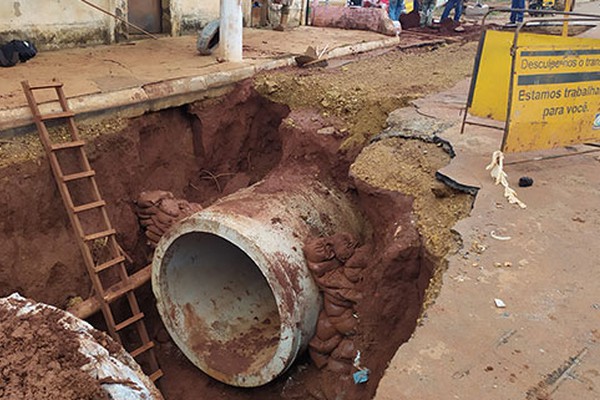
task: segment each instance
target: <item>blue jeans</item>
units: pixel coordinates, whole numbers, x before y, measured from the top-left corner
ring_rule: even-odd
[[[524,13],[522,12],[511,12],[510,17],[510,22],[513,23],[521,22],[523,21]],[[520,9],[524,9],[525,7],[525,0],[512,0],[511,7],[512,8]]]
[[[463,0],[448,0],[441,17],[441,20],[448,18],[450,13],[452,9],[455,9],[454,21],[459,22],[463,9]],[[516,0],[519,1],[525,1],[523,0]]]
[[[391,20],[395,21],[399,21],[400,17],[401,14],[404,9],[404,0],[390,0],[389,3],[389,16]]]

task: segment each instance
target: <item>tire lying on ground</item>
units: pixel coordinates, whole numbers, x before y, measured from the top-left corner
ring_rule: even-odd
[[[220,20],[218,19],[210,22],[206,25],[198,35],[197,44],[197,48],[198,52],[202,55],[210,55],[218,47],[219,41],[219,34]]]

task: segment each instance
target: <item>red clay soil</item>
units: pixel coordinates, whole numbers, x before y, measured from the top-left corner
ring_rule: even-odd
[[[245,84],[228,97],[203,106],[190,106],[191,111],[203,116],[204,127],[183,107],[146,115],[128,122],[112,121],[81,128],[88,143],[86,149],[113,224],[118,233],[118,240],[133,258],[136,266],[146,265],[148,252],[145,238],[141,236],[135,212],[135,201],[141,192],[158,188],[171,192],[178,198],[183,198],[205,206],[224,194],[260,180],[279,159],[280,145],[273,136],[282,118],[287,112],[287,107],[280,105],[269,106],[269,102],[253,92]],[[16,291],[38,301],[62,307],[74,296],[88,297],[91,287],[65,211],[45,156],[39,154],[37,158],[4,167],[0,171],[3,189],[0,193],[0,277],[0,297]],[[209,143],[200,143],[208,137],[212,137]],[[97,135],[98,131],[113,132]]]
[[[164,330],[160,334],[162,343],[159,348],[159,356],[166,375],[162,382],[162,388],[166,398],[188,399],[197,398],[200,392],[204,398],[213,398],[310,399],[363,399],[372,397],[387,364],[399,345],[410,337],[421,309],[422,299],[434,266],[433,260],[429,260],[422,249],[420,237],[411,221],[412,199],[400,194],[375,189],[360,181],[354,181],[348,177],[348,169],[357,152],[337,152],[344,135],[335,135],[335,128],[328,134],[315,133],[324,126],[335,126],[336,120],[324,119],[317,111],[297,110],[291,112],[283,122],[279,131],[282,149],[278,165],[273,167],[278,175],[285,175],[284,171],[289,171],[289,176],[298,176],[300,172],[319,177],[321,181],[336,185],[347,192],[356,202],[376,229],[365,233],[365,243],[356,243],[363,249],[368,249],[368,254],[364,254],[364,267],[356,276],[356,290],[363,295],[354,303],[354,310],[358,316],[358,324],[352,328],[352,334],[335,356],[343,359],[343,363],[330,362],[329,368],[319,369],[304,356],[283,376],[271,384],[256,389],[239,389],[226,386],[208,378],[188,361],[167,338]],[[359,386],[353,383],[351,374],[354,370],[349,359],[355,356],[355,350],[361,350],[363,365],[371,370],[370,381]],[[281,190],[274,186],[260,190]]]
[[[91,139],[87,148],[121,244],[139,266],[144,266],[151,251],[139,226],[134,209],[134,201],[142,191],[160,189],[205,207],[219,197],[259,181],[272,170],[309,171],[327,184],[336,185],[351,196],[374,228],[364,234],[364,242],[357,245],[371,249],[366,267],[357,276],[356,288],[363,296],[353,307],[359,318],[352,340],[354,348],[361,350],[361,363],[372,371],[367,384],[355,385],[348,371],[319,370],[304,354],[288,372],[271,384],[255,389],[238,389],[219,383],[202,373],[183,356],[167,335],[158,316],[148,286],[139,292],[150,333],[156,341],[159,360],[165,375],[161,380],[161,389],[166,399],[310,399],[366,399],[372,397],[387,364],[400,344],[409,338],[416,325],[425,291],[435,262],[423,250],[420,237],[412,220],[412,199],[399,193],[376,189],[349,177],[348,170],[359,149],[339,151],[344,135],[336,127],[339,121],[332,117],[323,117],[317,110],[297,109],[291,112],[287,106],[274,103],[256,93],[246,81],[225,97],[148,115],[132,120],[114,134],[105,134]],[[0,249],[0,296],[18,290],[23,295],[62,307],[70,296],[89,296],[88,280],[64,210],[45,159],[41,158],[0,170],[0,180],[5,187],[0,196],[0,239],[4,244]],[[324,127],[333,127],[325,131],[316,132]]]
[[[0,307],[0,398],[10,400],[26,399],[47,400],[63,399],[68,400],[99,400],[108,399],[106,392],[102,390],[98,382],[79,368],[89,362],[78,350],[79,343],[74,332],[63,328],[58,321],[63,317],[58,311],[46,308],[37,313],[29,313],[24,316],[19,316],[18,311],[22,306],[19,301],[11,301],[15,308]]]
[[[422,27],[418,26],[409,28],[406,33],[413,33],[418,34],[435,37],[442,37],[449,42],[465,41],[471,41],[476,40],[481,36],[481,25],[461,24],[462,31],[455,31],[455,28],[459,26],[452,18],[447,18],[438,24],[433,25],[433,27]]]

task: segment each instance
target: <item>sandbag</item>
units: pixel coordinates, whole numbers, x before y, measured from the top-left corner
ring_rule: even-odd
[[[313,239],[307,242],[303,249],[306,259],[310,262],[314,263],[318,263],[326,261],[333,259],[335,255],[333,247],[333,243],[327,238],[316,238],[318,239]]]
[[[350,258],[353,254],[358,244],[357,240],[349,233],[343,232],[345,233],[339,233],[332,236],[331,239],[336,258],[341,261],[344,262]]]
[[[200,204],[194,203],[190,203],[182,199],[176,199],[172,193],[158,190],[156,191],[142,192],[136,201],[136,213],[138,217],[140,225],[144,228],[144,233],[147,238],[150,247],[155,248],[160,239],[171,227],[176,222],[203,209]]]

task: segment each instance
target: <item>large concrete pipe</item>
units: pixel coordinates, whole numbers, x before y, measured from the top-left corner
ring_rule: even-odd
[[[268,383],[290,367],[298,353],[305,349],[314,332],[320,306],[318,290],[307,268],[302,250],[303,242],[308,236],[328,235],[343,231],[358,235],[363,225],[350,202],[342,193],[310,178],[274,176],[224,198],[208,208],[178,223],[159,242],[152,264],[152,285],[160,315],[169,333],[179,348],[196,366],[215,379],[234,386],[253,387]]]

